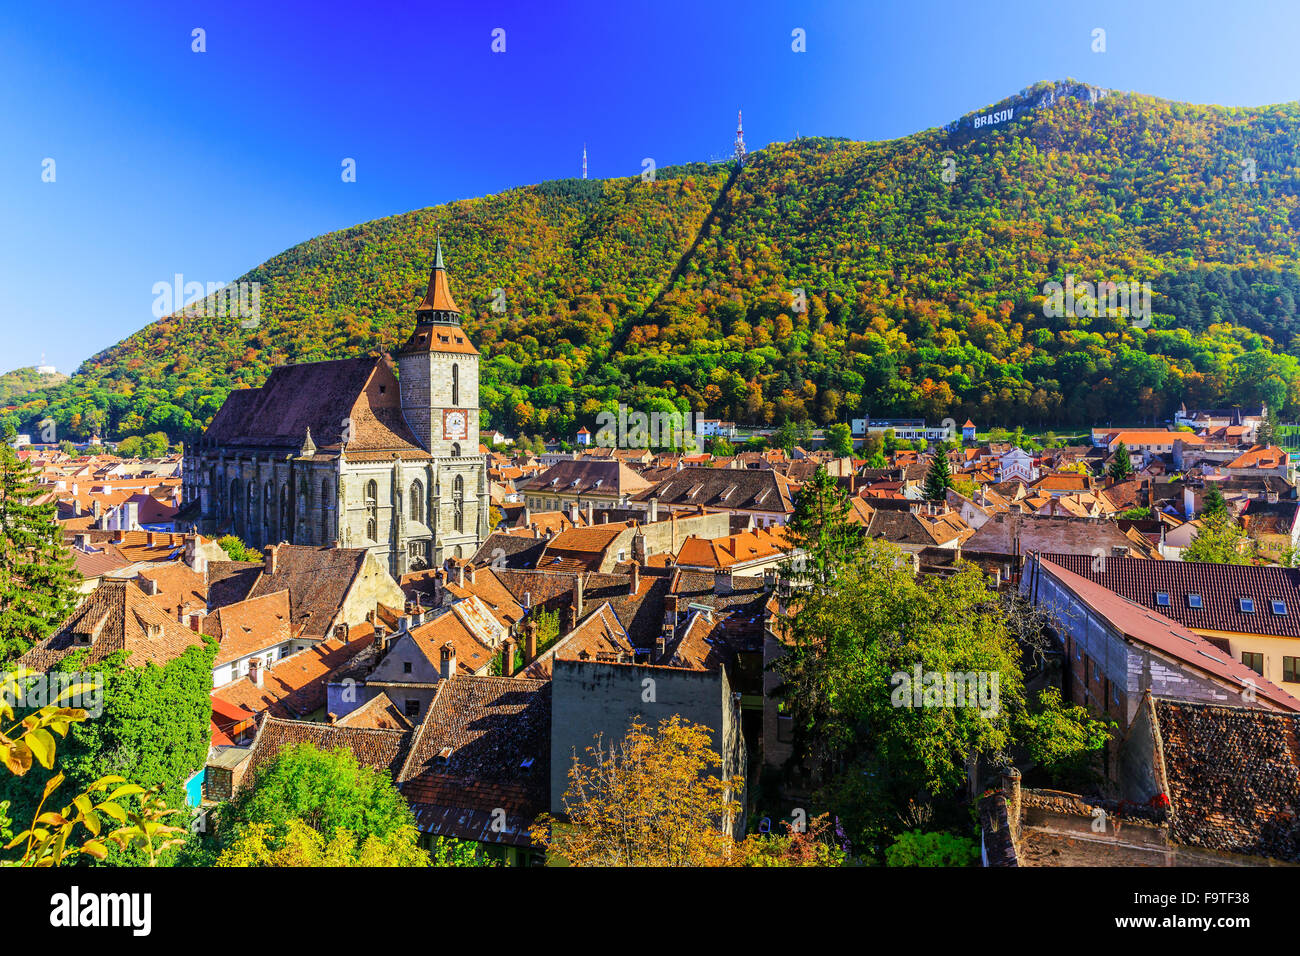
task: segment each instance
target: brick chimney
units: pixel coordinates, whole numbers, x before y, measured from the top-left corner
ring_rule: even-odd
[[[718,569],[715,574],[714,591],[716,595],[728,595],[732,593],[733,585],[733,567],[727,566]]]
[[[584,600],[582,574],[580,573],[575,575],[572,604],[575,624],[580,620],[583,614],[583,608]]]
[[[658,521],[658,497],[652,497],[649,499],[648,516],[648,523],[654,523]]]
[[[270,545],[265,549],[264,556],[264,570],[267,575],[276,575],[278,568],[278,554],[276,545]]]
[[[586,522],[588,526],[594,525],[594,505],[590,500],[586,502],[585,512],[586,514]]]
[[[249,661],[249,668],[248,675],[249,679],[256,687],[260,689],[264,687],[264,669],[259,658],[254,658]]]
[[[502,641],[501,650],[501,677],[511,677],[513,673],[514,650],[515,646],[514,639],[507,637]]]
[[[537,658],[537,626],[535,621],[530,618],[525,624],[525,663],[530,663]]]
[[[440,675],[441,679],[449,679],[456,673],[456,651],[453,643],[451,641],[444,643],[440,651]]]
[[[157,581],[144,575],[140,575],[137,579],[142,590],[147,594],[151,596],[156,596],[159,590]]]
[[[1018,841],[1020,828],[1021,794],[1021,774],[1014,766],[1004,770],[1001,775],[1001,789],[1006,800],[1008,821],[1013,841]]]
[[[634,562],[631,572],[631,578],[629,592],[629,596],[636,596],[639,590],[640,578],[640,565]]]

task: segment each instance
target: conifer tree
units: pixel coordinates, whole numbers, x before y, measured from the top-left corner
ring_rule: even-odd
[[[1115,455],[1109,469],[1109,475],[1116,482],[1121,482],[1133,476],[1133,469],[1130,454],[1125,444],[1121,441],[1116,449]]]
[[[946,499],[947,490],[953,486],[953,480],[946,455],[940,449],[933,457],[925,481],[923,492],[925,499],[931,501],[942,501]]]
[[[76,595],[75,586],[79,578],[69,553],[62,543],[62,532],[56,520],[56,505],[52,503],[36,504],[32,502],[42,493],[33,468],[20,460],[8,444],[0,444],[0,662],[13,659],[47,636],[73,609]]]

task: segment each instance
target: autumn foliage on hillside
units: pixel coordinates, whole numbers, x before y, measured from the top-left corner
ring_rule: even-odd
[[[1183,402],[1193,406],[1268,401],[1289,417],[1300,410],[1300,276],[1299,103],[1248,109],[1192,106],[1126,93],[1093,101],[1045,83],[1013,99],[1015,119],[976,131],[961,126],[874,144],[810,137],[754,152],[743,170],[698,164],[659,170],[656,179],[563,180],[393,216],[306,241],[240,277],[262,283],[260,324],[244,330],[238,318],[167,317],[88,361],[72,382],[23,398],[8,416],[23,427],[48,413],[73,436],[99,429],[110,439],[162,430],[178,441],[209,421],[231,389],[259,385],[273,366],[395,348],[406,337],[441,235],[456,301],[484,358],[481,397],[487,423],[508,433],[568,435],[620,401],[649,411],[668,404],[749,424],[840,421],[846,412],[1045,425],[1159,419]],[[1044,315],[1044,284],[1074,281],[1152,283],[1150,323],[1125,315]]]

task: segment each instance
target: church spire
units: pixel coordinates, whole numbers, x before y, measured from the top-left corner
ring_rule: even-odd
[[[424,299],[417,307],[417,323],[441,322],[458,324],[460,320],[460,311],[451,295],[442,256],[440,237],[436,243],[435,260]]]

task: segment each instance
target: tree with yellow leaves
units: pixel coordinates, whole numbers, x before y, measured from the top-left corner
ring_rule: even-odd
[[[743,790],[743,777],[722,778],[720,756],[711,748],[710,729],[675,716],[665,719],[653,730],[637,719],[622,740],[606,749],[599,734],[587,752],[588,760],[574,759],[562,804],[566,820],[543,815],[531,829],[533,841],[575,866],[692,866],[725,865],[731,861],[735,845],[729,830],[741,805],[735,797]]]

